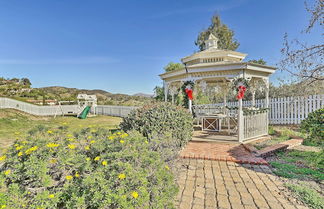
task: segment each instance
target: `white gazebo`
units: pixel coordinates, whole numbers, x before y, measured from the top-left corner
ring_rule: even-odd
[[[167,102],[168,95],[171,94],[172,98],[172,102],[174,102],[174,96],[177,92],[182,84],[187,81],[193,81],[200,88],[204,89],[215,85],[219,86],[224,96],[222,115],[226,115],[227,119],[222,121],[228,121],[228,130],[235,131],[234,135],[240,143],[247,140],[268,134],[268,114],[265,109],[255,108],[255,92],[261,85],[265,95],[265,101],[264,108],[268,108],[269,104],[269,76],[275,72],[276,68],[269,66],[252,63],[244,62],[243,61],[247,54],[234,51],[218,49],[217,44],[218,40],[212,33],[205,42],[205,50],[198,52],[181,59],[185,67],[182,69],[164,73],[159,75],[164,82],[165,100]],[[251,107],[243,107],[242,99],[238,99],[238,107],[225,111],[227,104],[227,95],[234,81],[241,77],[244,81],[248,81],[249,85],[248,91],[252,92],[252,101],[250,104]],[[205,116],[201,115],[199,108],[194,106],[196,116],[204,118]],[[221,122],[216,126],[212,125],[216,131],[220,130]],[[231,126],[229,121],[235,121],[236,125],[235,129]],[[219,118],[225,117],[218,113]],[[213,116],[217,119],[217,113]]]

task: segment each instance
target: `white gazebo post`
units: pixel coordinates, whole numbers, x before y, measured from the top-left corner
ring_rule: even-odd
[[[170,89],[170,93],[172,97],[172,104],[174,104],[174,97],[176,93],[177,89],[177,87],[175,86],[171,86]]]
[[[265,84],[265,108],[269,108],[269,80],[267,78],[263,79],[263,80]]]
[[[238,108],[238,138],[239,142],[243,142],[244,136],[243,137],[244,133],[244,122],[243,113],[243,109],[242,105],[243,107],[242,99],[239,99],[238,102],[239,107]]]
[[[166,103],[168,99],[168,83],[164,81],[163,85],[164,83],[164,95],[165,99],[164,99]]]

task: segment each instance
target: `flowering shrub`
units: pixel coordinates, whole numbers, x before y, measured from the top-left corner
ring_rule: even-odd
[[[158,103],[151,105],[142,107],[132,111],[128,116],[129,117],[125,117],[120,125],[124,131],[128,131],[134,129],[140,132],[152,142],[151,145],[158,149],[163,153],[165,148],[178,149],[183,146],[191,139],[193,130],[193,120],[192,116],[189,111],[181,107],[169,104],[170,103]]]
[[[301,122],[301,130],[308,135],[304,142],[305,144],[314,145],[324,146],[324,108],[322,108],[308,114],[308,117]]]
[[[18,139],[0,158],[0,208],[81,208],[173,208],[174,197],[177,192],[177,187],[168,166],[163,161],[158,152],[151,151],[146,138],[135,132],[128,133],[120,132],[113,134],[104,129],[96,130],[85,129],[72,135],[67,133],[65,129],[44,131],[41,127],[37,130],[31,131],[31,135],[25,139]]]

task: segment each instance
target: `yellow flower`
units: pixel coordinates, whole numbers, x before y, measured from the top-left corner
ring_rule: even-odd
[[[48,197],[51,199],[52,199],[56,196],[54,194],[50,194]]]
[[[122,145],[125,141],[124,140],[120,140],[120,142]]]
[[[121,135],[121,138],[124,138],[128,136],[128,135],[129,134],[125,133]]]
[[[119,174],[118,178],[122,180],[126,178],[126,175],[124,173],[120,173],[122,174]]]
[[[32,147],[26,150],[25,152],[27,155],[32,153],[32,152],[37,150],[38,148],[38,146],[33,146],[35,147]]]
[[[88,156],[86,159],[86,161],[90,161],[91,160]]]
[[[18,155],[19,157],[23,155],[23,152],[19,152]]]
[[[68,148],[72,150],[76,148],[77,147],[73,144],[69,144],[68,147]]]
[[[98,156],[94,158],[95,161],[99,161],[100,159],[100,157]]]
[[[72,142],[76,140],[73,138],[68,138],[67,140]]]
[[[112,140],[116,137],[114,136],[109,136],[108,139],[110,140]]]
[[[49,163],[50,162],[52,164],[56,163],[58,161],[55,159],[50,159]]]
[[[62,125],[67,125],[67,122],[63,122]]]
[[[46,132],[49,134],[53,134],[53,131],[49,130]]]
[[[24,147],[22,146],[18,146],[17,145],[16,150],[20,150]]]
[[[88,139],[92,139],[94,137],[92,136],[88,136]]]
[[[18,147],[20,145],[18,144],[14,144],[15,147]]]
[[[21,144],[25,144],[29,143],[25,140],[21,142],[23,143]]]
[[[150,142],[146,141],[144,142],[147,144]]]
[[[95,143],[96,141],[95,140],[91,140],[90,143],[91,144]]]
[[[78,177],[76,178],[80,177],[79,173],[77,171],[75,174],[75,177]]]
[[[73,178],[73,176],[69,175],[65,177],[67,180],[72,180]]]
[[[132,193],[132,197],[136,199],[138,197],[138,193],[135,191],[133,192]]]
[[[73,136],[72,134],[67,134],[66,136],[70,138],[74,137]]]
[[[2,209],[6,208],[6,205],[2,205],[1,208]]]
[[[105,166],[108,164],[107,161],[102,161],[102,165]]]
[[[4,156],[0,156],[0,161],[4,161],[6,159],[6,155],[2,155]]]
[[[167,165],[164,167],[168,170],[170,170],[169,166]]]
[[[117,135],[121,135],[121,132],[117,132]]]
[[[90,150],[90,146],[85,146],[85,150]]]
[[[61,144],[52,143],[48,143],[46,146],[49,148],[54,148],[59,146]]]
[[[5,175],[9,175],[11,172],[11,170],[9,169],[4,172]]]

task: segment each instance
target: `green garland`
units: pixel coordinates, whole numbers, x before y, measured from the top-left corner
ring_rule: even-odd
[[[243,115],[246,116],[253,115],[261,113],[264,113],[268,111],[270,109],[268,108],[260,108],[256,110],[251,110],[244,108],[243,111]]]
[[[255,114],[267,112],[270,109],[268,108],[259,108],[255,110],[251,110],[247,108],[243,108],[243,115],[247,116],[248,115],[255,115]],[[239,109],[238,107],[234,107],[224,106],[229,110],[237,110]]]

